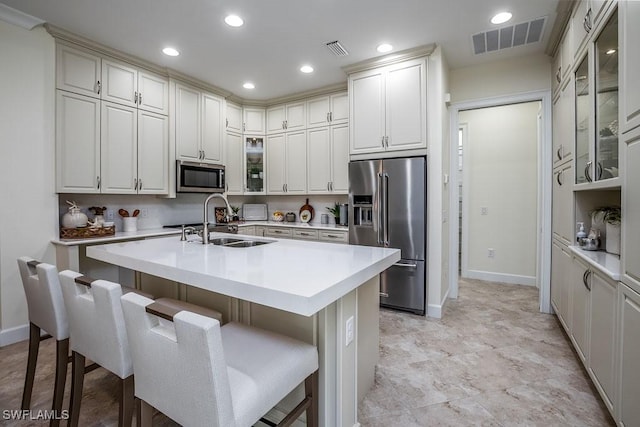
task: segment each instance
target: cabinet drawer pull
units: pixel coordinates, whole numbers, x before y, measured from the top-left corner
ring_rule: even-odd
[[[326,237],[331,238],[340,238],[343,236],[331,234],[326,234]]]
[[[301,232],[300,235],[305,236],[311,236],[312,234],[304,232]]]
[[[417,268],[417,264],[398,263],[394,263],[393,266],[409,268]]]

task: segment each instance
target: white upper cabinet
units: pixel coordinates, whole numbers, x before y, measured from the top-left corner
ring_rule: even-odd
[[[264,108],[252,107],[243,107],[243,132],[250,134],[265,134],[265,112]]]
[[[271,107],[266,110],[266,125],[268,134],[304,129],[306,124],[305,117],[305,112],[306,106],[304,101],[293,103]]]
[[[226,142],[224,151],[225,161],[225,170],[226,188],[227,194],[234,195],[243,194],[244,190],[243,176],[243,141],[241,135],[236,133],[227,132],[226,137]]]
[[[308,167],[307,174],[309,194],[326,194],[331,193],[348,194],[348,164],[349,160],[348,141],[348,125],[338,125],[340,126],[322,127],[308,130],[308,146],[307,161]]]
[[[169,111],[169,87],[167,79],[161,76],[142,70],[138,71],[138,108],[144,110],[164,115],[168,115]]]
[[[138,110],[138,140],[137,147],[138,169],[138,177],[137,190],[139,194],[167,194],[169,182],[169,147],[168,118],[163,115],[142,110]]]
[[[223,121],[223,108],[224,102],[222,98],[177,82],[176,87],[176,107],[175,111],[176,135],[176,157],[180,160],[213,163],[221,163],[223,159],[223,142],[224,130],[222,125]]]
[[[168,114],[168,83],[167,79],[149,72],[138,69],[130,65],[110,59],[102,59],[102,91],[101,96],[103,100],[140,108],[141,109],[162,114]]]
[[[57,91],[56,100],[56,191],[60,193],[100,193],[100,99],[63,91]]]
[[[560,92],[553,105],[553,159],[554,167],[564,163],[572,158],[574,143],[574,130],[573,126],[574,110],[574,86],[571,79],[564,81]]]
[[[376,69],[353,74],[349,76],[351,136],[351,154],[369,153],[427,148],[426,131],[426,62],[422,59],[416,59]]]
[[[223,116],[223,99],[208,93],[203,93],[202,98],[202,142],[203,160],[214,163],[223,163],[223,128],[222,124]]]
[[[56,58],[56,74],[57,88],[83,95],[99,98],[101,90],[101,57],[87,50],[72,47],[58,43],[56,49],[57,53]]]
[[[325,96],[312,99],[307,102],[307,128],[311,128],[316,127],[343,123],[348,122],[349,115],[348,94],[345,92],[327,96]]]
[[[243,124],[242,115],[242,107],[226,102],[226,114],[227,114],[225,123],[227,132],[242,133],[242,122]]]
[[[267,138],[267,194],[305,194],[307,190],[307,131],[298,131],[281,134],[272,135]]]
[[[101,127],[101,193],[125,194],[137,192],[137,112],[136,108],[108,102],[102,102]]]
[[[640,70],[640,48],[639,50],[640,40],[640,2],[632,1],[619,1],[621,25],[620,31],[621,37],[620,46],[620,78],[621,86],[625,89],[620,92],[621,124],[620,128],[622,132],[626,132],[636,127],[640,126],[640,79],[638,79],[638,70]]]
[[[103,77],[101,98],[104,100],[129,106],[136,107],[138,103],[137,84],[138,70],[132,66],[113,60],[103,59],[102,64],[102,77]]]
[[[197,161],[202,159],[202,153],[200,139],[200,135],[201,129],[200,124],[201,118],[200,111],[201,93],[197,90],[181,84],[176,84],[176,106],[175,110],[176,144],[176,157],[182,160]]]

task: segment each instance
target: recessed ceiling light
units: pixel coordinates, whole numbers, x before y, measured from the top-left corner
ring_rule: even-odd
[[[308,65],[303,65],[300,69],[301,72],[306,73],[312,73],[314,70],[312,66]]]
[[[385,53],[391,51],[393,48],[393,46],[389,44],[385,43],[378,45],[377,47],[377,51],[381,53]]]
[[[236,15],[228,15],[225,19],[225,23],[232,27],[239,27],[243,25],[244,23],[243,19]]]
[[[611,55],[615,53],[616,51],[616,49],[610,49],[607,51],[606,52],[607,55]]]
[[[172,56],[177,56],[180,54],[179,51],[171,47],[167,47],[162,50],[162,51],[165,55]]]
[[[250,82],[247,82],[243,84],[243,87],[246,89],[254,89],[255,87],[255,85],[254,84]]]
[[[500,24],[504,23],[508,21],[512,18],[512,14],[508,12],[502,12],[497,14],[491,19],[491,23],[496,24]]]

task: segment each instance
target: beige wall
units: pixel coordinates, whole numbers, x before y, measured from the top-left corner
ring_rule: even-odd
[[[451,71],[451,103],[511,95],[519,93],[551,89],[551,58],[542,54],[513,59],[488,63],[464,68],[456,69]]]
[[[526,284],[535,284],[537,247],[537,158],[538,154],[537,117],[540,106],[539,101],[519,104],[479,109],[460,112],[458,123],[467,125],[468,134],[463,150],[463,221],[469,225],[463,237],[463,251],[467,258],[466,269],[470,277]],[[488,258],[488,248],[494,248],[495,258]],[[482,215],[482,207],[487,207],[487,215]],[[465,264],[463,260],[463,276]]]
[[[54,187],[54,111],[55,99],[54,62],[55,50],[53,38],[41,27],[31,31],[0,21],[0,183],[0,257],[0,345],[26,337],[28,319],[25,299],[17,267],[16,257],[26,255],[55,264],[55,254],[50,241],[57,231],[57,198]]]

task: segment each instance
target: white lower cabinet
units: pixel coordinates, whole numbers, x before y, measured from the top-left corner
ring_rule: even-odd
[[[313,240],[317,240],[318,238],[318,230],[307,230],[293,229],[292,232],[292,236],[294,239]]]
[[[618,314],[619,323],[618,368],[617,372],[619,396],[617,400],[617,420],[620,426],[636,426],[640,424],[640,407],[638,400],[640,393],[640,370],[637,365],[640,360],[640,294],[621,282],[618,287],[619,315]]]
[[[292,232],[291,228],[279,227],[266,227],[265,230],[264,236],[267,236],[281,238],[291,238],[292,236]]]
[[[338,230],[302,228],[282,226],[270,226],[251,225],[239,227],[238,234],[280,238],[289,238],[303,240],[315,240],[339,243],[348,243],[348,230]]]
[[[572,267],[571,263],[572,259],[566,246],[554,239],[552,243],[551,289],[551,299],[553,307],[559,319],[569,334],[571,330],[571,318],[569,310],[570,282]]]
[[[319,240],[323,241],[327,241],[341,243],[348,243],[348,232],[344,231],[330,231],[320,230],[319,235]]]
[[[589,342],[589,319],[591,307],[591,271],[586,264],[575,258],[572,265],[571,286],[571,292],[572,306],[571,311],[572,315],[571,322],[571,334],[572,340],[581,360],[585,363],[588,358]]]
[[[613,412],[614,393],[615,389],[614,360],[616,325],[616,283],[606,279],[595,270],[591,275],[591,299],[590,322],[590,349],[588,370],[600,391],[604,401],[608,408]]]

